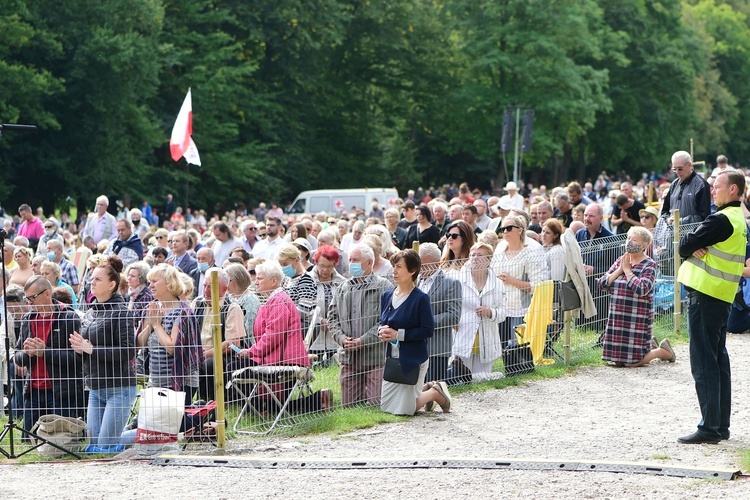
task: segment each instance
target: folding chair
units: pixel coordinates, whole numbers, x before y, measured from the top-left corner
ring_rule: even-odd
[[[234,371],[231,377],[231,381],[227,383],[227,388],[233,388],[244,402],[233,428],[238,433],[261,435],[269,434],[285,418],[294,423],[294,418],[289,409],[290,402],[300,396],[313,394],[310,383],[313,379],[311,367],[289,366],[253,366]],[[261,430],[246,430],[238,428],[244,416],[254,417],[258,420],[257,425]],[[260,405],[264,402],[269,403],[265,412]],[[253,387],[249,393],[245,394],[249,386]],[[281,394],[282,401],[277,394]]]

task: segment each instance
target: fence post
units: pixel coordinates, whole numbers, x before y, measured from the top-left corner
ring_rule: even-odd
[[[217,446],[219,450],[226,450],[226,431],[224,389],[224,372],[222,347],[221,324],[219,288],[219,279],[218,270],[215,269],[210,272],[211,296],[212,326],[213,347],[214,359],[214,386],[216,402],[217,432]]]
[[[572,328],[573,316],[572,311],[565,311],[563,316],[564,326],[564,362],[566,366],[570,365],[571,357],[571,332]]]
[[[673,223],[674,232],[673,251],[674,277],[673,281],[674,291],[674,308],[673,312],[674,322],[674,330],[675,334],[679,334],[681,326],[681,286],[678,280],[678,273],[680,265],[680,257],[678,249],[680,238],[680,213],[679,209],[673,209],[671,212],[674,222]]]

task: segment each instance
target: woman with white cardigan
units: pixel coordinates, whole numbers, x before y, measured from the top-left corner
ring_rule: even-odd
[[[502,355],[500,339],[498,335],[498,324],[505,320],[505,286],[490,269],[493,253],[492,247],[484,243],[476,243],[471,247],[468,261],[464,266],[460,274],[462,285],[463,300],[461,317],[458,329],[454,337],[452,353],[474,374],[492,372],[492,363]]]

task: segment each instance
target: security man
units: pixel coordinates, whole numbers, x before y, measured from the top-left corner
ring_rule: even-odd
[[[714,444],[729,437],[731,394],[730,362],[726,347],[726,326],[731,306],[743,271],[747,236],[747,226],[740,203],[745,190],[745,179],[743,174],[736,171],[725,171],[718,176],[712,188],[713,199],[718,208],[715,214],[710,215],[692,232],[682,237],[678,249],[681,256],[686,259],[679,271],[678,278],[687,288],[689,295],[688,319],[690,331],[690,352],[691,370],[694,380],[702,417],[695,433],[678,438],[679,442],[688,444],[707,443]]]

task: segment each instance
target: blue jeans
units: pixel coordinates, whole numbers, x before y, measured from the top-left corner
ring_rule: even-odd
[[[131,407],[136,395],[136,386],[104,388],[96,390],[90,390],[89,394],[87,424],[91,437],[91,445],[96,446],[106,451],[119,445],[121,435],[130,415]]]
[[[41,415],[45,415],[49,413],[56,413],[61,414],[56,411],[54,398],[52,390],[42,390],[31,388],[24,398],[23,415],[23,428],[30,431]]]
[[[731,398],[731,377],[729,356],[726,347],[726,326],[730,311],[731,304],[709,296],[697,291],[690,291],[689,296],[688,318],[690,329],[690,354],[691,370],[694,380],[702,417],[698,427],[698,432],[701,436],[709,438],[729,437]]]
[[[515,332],[515,327],[524,323],[523,317],[506,317],[505,321],[501,322],[498,327],[501,344],[503,348],[507,347],[509,343],[515,344],[517,339]]]

